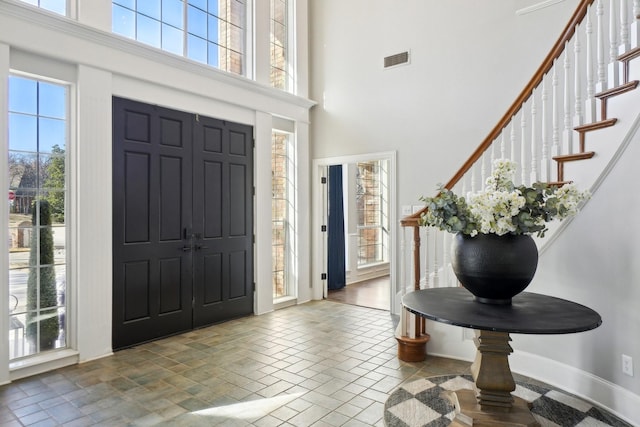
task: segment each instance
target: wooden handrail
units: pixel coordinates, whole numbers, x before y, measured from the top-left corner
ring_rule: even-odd
[[[582,21],[594,0],[581,0],[580,3],[555,44],[531,79],[504,115],[487,136],[466,161],[463,165],[447,183],[444,187],[451,190],[464,175],[491,145],[532,94],[534,89],[541,83],[546,73],[550,71],[553,66],[555,60],[560,57],[565,48],[566,43],[572,38],[576,30],[577,25]],[[418,220],[425,209],[425,208],[401,220],[401,226],[418,226]]]

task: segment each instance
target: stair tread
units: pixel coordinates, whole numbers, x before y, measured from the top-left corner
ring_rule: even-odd
[[[592,151],[587,152],[568,154],[555,156],[554,155],[553,160],[560,162],[565,162],[592,158],[595,154],[596,153]]]
[[[618,86],[601,92],[595,95],[596,98],[603,99],[618,95],[636,89],[640,82],[638,80],[634,80]]]
[[[580,132],[586,132],[612,126],[617,122],[618,118],[611,118],[613,119],[608,119],[579,126],[578,126],[573,129]]]
[[[619,55],[616,60],[623,62],[628,61],[637,57],[640,56],[640,47],[635,47],[637,48],[631,49],[623,54]]]
[[[550,187],[561,187],[567,184],[569,184],[573,183],[573,181],[569,181],[563,180],[565,181],[560,181],[546,182],[546,185]]]

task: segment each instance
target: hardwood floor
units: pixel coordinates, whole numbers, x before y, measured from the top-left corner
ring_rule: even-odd
[[[389,311],[390,307],[390,281],[389,276],[382,277],[369,280],[348,285],[342,289],[336,290],[329,290],[327,298],[329,300],[354,305],[384,310]]]

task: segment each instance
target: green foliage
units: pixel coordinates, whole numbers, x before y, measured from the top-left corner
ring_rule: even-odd
[[[39,350],[44,350],[53,348],[59,332],[59,321],[56,308],[57,304],[57,294],[54,264],[54,250],[53,235],[51,225],[51,210],[49,202],[45,200],[33,202],[31,207],[33,224],[30,250],[30,270],[27,285],[27,321],[26,332],[27,338],[33,346],[38,340],[38,328],[39,330]],[[52,310],[42,310],[50,307]]]
[[[65,202],[64,198],[65,180],[65,151],[57,145],[52,146],[52,156],[45,165],[46,171],[44,182],[44,188],[49,190],[45,198],[49,202],[51,209],[51,215],[54,221],[60,223],[64,223],[64,218]]]
[[[589,192],[580,192],[572,183],[559,187],[539,182],[533,183],[530,187],[525,185],[515,186],[512,181],[516,168],[513,162],[499,158],[494,163],[494,171],[487,180],[485,190],[475,193],[469,194],[467,198],[461,197],[440,185],[438,194],[434,197],[421,197],[427,208],[420,218],[420,225],[436,227],[444,231],[473,236],[480,233],[503,235],[508,233],[515,235],[536,233],[538,237],[543,237],[547,229],[546,223],[555,219],[563,219],[577,213],[578,205],[589,196]]]

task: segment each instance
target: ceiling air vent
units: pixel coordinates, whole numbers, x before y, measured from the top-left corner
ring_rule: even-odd
[[[400,53],[385,57],[384,60],[384,68],[388,68],[400,65],[409,63],[409,52],[405,51]]]

